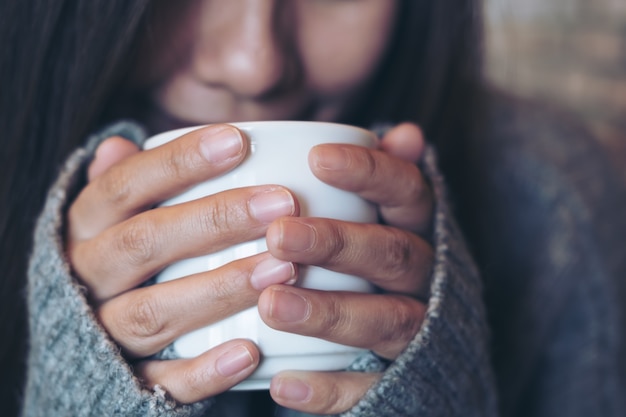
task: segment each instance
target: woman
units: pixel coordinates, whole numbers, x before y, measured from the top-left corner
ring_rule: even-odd
[[[485,317],[480,280],[449,210],[431,149],[424,150],[420,129],[409,123],[386,130],[380,150],[366,155],[349,153],[353,168],[324,178],[337,187],[365,186],[360,192],[380,206],[382,223],[369,234],[345,225],[297,217],[337,245],[348,242],[339,260],[315,247],[307,256],[288,246],[270,248],[271,256],[286,263],[314,263],[331,268],[356,270],[386,291],[366,301],[347,295],[345,309],[332,315],[324,300],[305,290],[292,290],[311,305],[322,306],[296,327],[271,314],[268,299],[295,310],[295,306],[279,296],[284,286],[257,287],[261,314],[274,327],[367,347],[374,352],[354,365],[352,371],[328,374],[290,373],[276,376],[269,391],[274,401],[287,408],[306,412],[360,415],[442,415],[549,414],[556,410],[585,414],[604,406],[607,416],[624,412],[616,394],[623,383],[619,359],[622,350],[615,276],[624,268],[613,251],[619,229],[594,229],[599,206],[617,209],[618,194],[594,147],[577,130],[569,131],[530,110],[521,122],[518,107],[506,101],[487,100],[480,87],[478,5],[470,1],[243,1],[208,0],[179,2],[112,2],[54,5],[35,10],[30,27],[20,23],[31,11],[25,1],[3,5],[3,16],[12,16],[2,35],[22,40],[1,72],[13,94],[3,94],[2,116],[9,176],[3,180],[2,197],[16,196],[3,220],[3,258],[12,288],[22,289],[32,221],[59,163],[92,132],[120,118],[134,118],[151,132],[185,124],[254,119],[301,118],[337,120],[370,127],[381,122],[390,126],[408,120],[418,124],[438,149],[459,216],[487,283],[489,323]],[[30,352],[24,408],[26,415],[185,415],[189,413],[259,414],[259,398],[223,392],[251,373],[259,360],[256,346],[239,340],[187,362],[154,358],[182,329],[169,325],[186,299],[165,307],[155,287],[139,288],[150,272],[163,266],[134,241],[115,236],[153,236],[154,242],[172,242],[173,235],[151,235],[148,208],[169,193],[233,167],[243,158],[241,136],[226,127],[208,128],[201,133],[211,147],[208,155],[197,147],[202,135],[186,137],[170,155],[141,153],[128,139],[140,142],[144,134],[136,124],[115,124],[97,134],[65,164],[40,220],[30,270]],[[216,222],[209,239],[219,242],[225,228],[258,230],[279,237],[289,228],[283,215],[294,213],[283,199],[265,225]],[[164,160],[175,166],[176,154],[196,163],[192,169],[179,165],[175,176],[152,177]],[[330,147],[316,156],[323,166],[338,155]],[[372,252],[372,242],[395,237],[382,253]],[[368,182],[367,161],[375,161],[379,180]],[[207,276],[204,285],[214,285],[227,271]],[[244,204],[249,195],[229,196],[229,204]],[[590,187],[587,178],[602,178],[602,188]],[[259,259],[236,267],[252,272]],[[489,348],[488,324],[493,328],[493,353]],[[572,166],[589,175],[571,178]],[[14,342],[11,358],[19,357],[19,342]],[[571,137],[565,150],[560,139],[565,133]],[[139,258],[124,257],[133,246]],[[167,221],[183,225],[185,215]],[[583,312],[579,299],[594,307]],[[132,309],[142,299],[149,308]],[[550,308],[537,309],[535,299]],[[21,311],[17,300],[9,311]]]

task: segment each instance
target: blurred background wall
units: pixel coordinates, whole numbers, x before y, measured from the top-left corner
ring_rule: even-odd
[[[488,75],[493,82],[523,96],[540,98],[556,102],[577,114],[608,150],[613,161],[623,174],[626,182],[626,0],[485,0],[487,15],[487,49]]]

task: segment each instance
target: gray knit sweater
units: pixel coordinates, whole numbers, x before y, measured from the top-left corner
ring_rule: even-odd
[[[577,129],[571,130],[531,107],[521,112],[519,106],[502,101],[494,112],[485,135],[473,148],[468,172],[477,191],[468,199],[457,200],[452,210],[432,149],[428,151],[422,166],[436,193],[434,229],[435,262],[428,310],[423,326],[404,353],[388,366],[382,378],[346,416],[573,416],[626,416],[624,397],[626,358],[624,312],[626,265],[624,195],[593,143]],[[38,223],[29,273],[30,345],[24,416],[175,416],[234,415],[231,406],[245,404],[245,394],[228,394],[189,406],[175,403],[159,387],[145,387],[133,376],[132,369],[98,323],[65,259],[62,236],[65,210],[82,185],[85,169],[99,140],[115,133],[141,143],[146,135],[133,123],[121,122],[91,138],[87,147],[76,151],[68,160],[49,195]],[[452,212],[464,217],[465,203],[472,215],[467,227],[471,245],[466,245]],[[373,357],[366,356],[353,366],[360,371],[377,365]],[[253,416],[272,415],[272,411],[254,410]]]

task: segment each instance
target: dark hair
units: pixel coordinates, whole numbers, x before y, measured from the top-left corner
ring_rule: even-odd
[[[8,415],[16,414],[23,382],[26,342],[25,273],[35,218],[40,211],[48,188],[61,163],[72,149],[78,146],[89,130],[93,129],[109,98],[110,92],[123,75],[124,68],[121,64],[129,53],[147,1],[108,0],[36,1],[15,0],[0,2],[0,45],[3,51],[0,63],[0,130],[1,150],[0,201],[4,202],[0,216],[0,341],[0,364],[1,368],[0,403]]]
[[[425,133],[427,140],[436,146],[439,156],[439,163],[454,197],[465,198],[466,189],[465,182],[473,138],[479,134],[484,125],[484,117],[487,104],[483,80],[483,12],[481,0],[404,0],[402,4],[394,40],[386,58],[372,83],[369,91],[357,99],[358,103],[344,121],[368,127],[374,122],[395,123],[410,121],[418,123]]]
[[[47,1],[5,0],[0,3],[0,45],[3,51],[0,63],[0,130],[1,150],[0,201],[4,202],[0,216],[0,339],[1,382],[0,402],[9,413],[16,411],[23,378],[24,354],[26,348],[25,273],[35,218],[42,208],[46,192],[60,165],[72,149],[80,145],[88,133],[102,124],[111,113],[108,108],[128,69],[139,32],[146,17],[150,0],[67,0]],[[476,119],[471,111],[480,81],[480,15],[479,0],[404,0],[393,46],[366,96],[344,120],[365,126],[378,121],[391,122],[413,120],[423,125],[427,134],[445,151]]]

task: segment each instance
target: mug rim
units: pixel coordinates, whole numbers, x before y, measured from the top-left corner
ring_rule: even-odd
[[[236,122],[214,123],[196,125],[179,128],[158,133],[146,139],[143,145],[144,150],[152,149],[169,142],[179,137],[194,131],[213,125],[224,124],[233,126],[241,130],[248,131],[257,128],[261,128],[269,126],[276,128],[292,127],[298,125],[304,128],[321,127],[355,131],[360,132],[362,135],[371,137],[375,141],[376,136],[374,132],[359,126],[336,122],[320,121],[279,120],[261,120],[259,121],[246,121]]]

